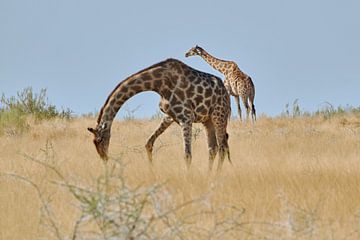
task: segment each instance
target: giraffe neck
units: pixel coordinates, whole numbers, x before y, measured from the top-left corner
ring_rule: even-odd
[[[222,60],[215,57],[211,55],[207,52],[204,49],[202,53],[200,56],[210,65],[215,69],[219,71],[225,75],[225,74],[224,70],[228,67],[226,66],[232,63],[229,61]]]
[[[117,113],[125,102],[130,98],[139,93],[147,91],[154,91],[160,93],[162,87],[162,83],[161,77],[164,70],[160,63],[159,63],[137,73],[129,77],[117,85],[116,87],[108,97],[105,103],[101,109],[97,121],[98,125],[107,122],[110,127]]]

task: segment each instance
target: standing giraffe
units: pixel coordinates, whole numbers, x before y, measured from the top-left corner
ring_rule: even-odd
[[[192,123],[202,123],[206,130],[209,153],[209,168],[211,171],[216,154],[219,150],[219,157],[218,170],[221,169],[226,154],[230,162],[228,142],[228,135],[226,131],[227,123],[230,113],[230,98],[222,81],[217,77],[210,74],[198,71],[175,59],[168,59],[147,68],[127,78],[118,84],[108,97],[105,103],[101,109],[97,121],[97,127],[87,129],[94,134],[94,143],[97,151],[101,158],[106,161],[108,158],[108,148],[110,140],[110,132],[112,123],[116,114],[124,103],[127,100],[136,94],[146,91],[156,91],[161,97],[159,108],[165,115],[159,126],[149,138],[145,146],[148,156],[149,161],[152,162],[152,155],[153,145],[158,136],[162,134],[174,121],[181,126],[183,134],[185,155],[184,158],[188,168],[190,167],[191,159],[191,149],[192,127]]]
[[[255,92],[255,88],[251,78],[239,69],[238,65],[235,62],[218,59],[214,57],[208,53],[202,48],[196,45],[196,46],[190,49],[185,55],[187,57],[197,55],[201,56],[205,61],[215,69],[221,72],[225,77],[224,84],[229,94],[235,97],[236,102],[238,111],[239,118],[241,121],[241,109],[240,105],[239,96],[241,97],[247,112],[247,119],[249,119],[249,113],[251,109],[252,121],[254,122],[256,119],[256,112],[254,102]],[[250,102],[250,108],[248,102]]]

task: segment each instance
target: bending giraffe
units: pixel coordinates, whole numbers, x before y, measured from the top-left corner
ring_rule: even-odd
[[[145,69],[127,78],[118,84],[108,97],[105,103],[101,109],[97,121],[97,127],[87,129],[94,134],[94,138],[93,142],[100,157],[104,160],[108,160],[108,150],[112,123],[115,116],[126,100],[139,93],[146,91],[155,91],[161,96],[160,105],[160,109],[165,115],[159,126],[149,138],[145,146],[148,156],[149,161],[152,162],[152,155],[153,145],[158,136],[160,135],[174,122],[178,123],[182,128],[184,144],[184,158],[188,168],[190,167],[191,159],[191,149],[192,127],[192,123],[202,123],[206,130],[209,153],[209,168],[211,171],[217,151],[219,154],[218,170],[221,169],[226,154],[230,162],[228,142],[228,135],[226,131],[227,123],[230,113],[230,100],[223,82],[218,77],[196,70],[177,60],[173,59],[168,59]]]
[[[196,46],[190,49],[185,55],[187,57],[197,55],[201,56],[205,61],[215,69],[221,72],[225,77],[224,84],[229,94],[235,97],[236,105],[237,103],[238,115],[240,120],[242,119],[241,114],[241,110],[239,97],[241,97],[247,113],[247,119],[249,119],[249,114],[251,110],[251,114],[253,123],[256,119],[256,112],[254,103],[255,93],[255,87],[250,77],[240,70],[238,66],[235,62],[218,59],[214,57],[208,53],[202,48],[196,45]]]

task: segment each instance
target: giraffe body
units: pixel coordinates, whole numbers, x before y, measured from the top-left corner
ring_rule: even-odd
[[[210,74],[198,71],[175,59],[168,59],[141,71],[129,77],[120,83],[110,94],[102,108],[98,117],[96,129],[88,128],[88,130],[94,134],[94,144],[100,156],[105,160],[108,158],[108,149],[110,138],[110,133],[112,122],[116,114],[124,103],[131,97],[138,93],[146,91],[156,91],[161,97],[159,105],[160,109],[165,115],[159,126],[149,138],[145,146],[150,162],[152,162],[152,155],[153,145],[156,139],[174,122],[178,123],[182,128],[184,143],[184,158],[189,168],[191,161],[191,149],[192,123],[203,123],[207,133],[209,152],[209,168],[212,169],[212,164],[217,153],[219,150],[219,160],[218,169],[220,170],[226,154],[229,158],[228,136],[226,130],[228,118],[230,114],[230,100],[225,87],[221,79]]]
[[[241,111],[240,102],[239,98],[241,98],[246,109],[248,119],[251,110],[252,120],[255,121],[256,119],[256,112],[254,103],[255,93],[255,87],[252,80],[248,75],[241,71],[237,64],[235,62],[218,59],[214,57],[208,53],[202,48],[198,46],[195,46],[188,51],[185,56],[187,57],[197,55],[201,56],[205,61],[215,69],[221,72],[225,77],[224,84],[229,94],[235,97],[235,99],[237,106],[239,118],[241,121]]]

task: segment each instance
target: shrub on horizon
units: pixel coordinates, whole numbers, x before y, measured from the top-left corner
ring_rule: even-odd
[[[26,122],[26,116],[32,116],[38,121],[55,118],[70,119],[72,112],[69,108],[60,110],[62,111],[57,110],[56,105],[50,104],[46,95],[46,89],[41,89],[39,93],[35,93],[31,87],[27,87],[21,91],[17,91],[17,96],[6,97],[3,93],[0,99],[0,135],[6,131],[10,130],[15,133],[20,132],[28,128],[28,124]]]

